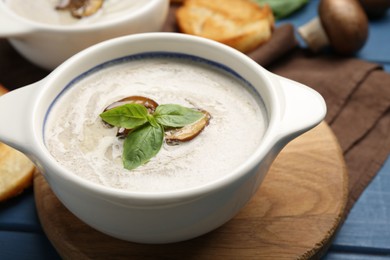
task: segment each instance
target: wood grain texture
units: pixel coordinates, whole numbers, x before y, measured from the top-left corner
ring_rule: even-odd
[[[122,258],[143,259],[165,258],[170,259],[306,259],[320,257],[330,244],[343,216],[347,198],[348,177],[343,157],[336,139],[326,123],[321,124],[288,144],[274,162],[261,187],[252,199],[240,212],[237,216],[223,226],[201,237],[184,242],[162,245],[146,245],[127,242],[115,239],[94,230],[79,220],[62,205],[55,196],[42,176],[36,172],[34,186],[35,199],[39,217],[45,232],[63,259],[118,259]]]

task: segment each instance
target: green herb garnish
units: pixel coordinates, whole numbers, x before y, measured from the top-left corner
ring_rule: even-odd
[[[270,6],[276,19],[280,19],[286,17],[290,15],[296,11],[301,8],[306,4],[307,4],[308,0],[252,0],[262,6],[266,3]]]
[[[122,159],[124,168],[131,170],[147,162],[158,153],[162,146],[164,139],[164,128],[180,128],[195,122],[204,116],[202,112],[189,108],[174,104],[165,104],[157,106],[156,110],[151,114],[143,105],[132,103],[116,107],[99,114],[103,121],[113,126],[125,128],[131,130],[124,140]]]

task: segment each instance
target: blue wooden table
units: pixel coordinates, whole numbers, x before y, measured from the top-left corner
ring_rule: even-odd
[[[375,178],[356,203],[335,239],[327,254],[324,256],[324,260],[343,259],[390,259],[390,156]],[[0,259],[59,259],[58,255],[43,232],[36,213],[33,190],[32,187],[20,196],[0,205]],[[367,43],[357,56],[362,59],[382,64],[390,74],[390,12],[387,12],[387,16],[380,20],[370,22],[370,35]],[[311,0],[302,10],[288,18],[277,22],[279,24],[288,22],[293,24],[297,27],[305,23],[315,16],[319,0]]]

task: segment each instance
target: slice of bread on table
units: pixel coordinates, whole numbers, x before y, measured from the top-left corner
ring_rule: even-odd
[[[272,11],[268,5],[260,6],[250,0],[185,0],[182,6],[177,9],[176,14],[177,23],[180,31],[187,34],[195,35],[211,39],[228,45],[245,53],[253,50],[270,39],[274,28],[274,17]]]
[[[21,193],[23,190],[32,185],[33,177],[33,173],[35,168],[33,163],[22,153],[0,142],[0,202],[2,202]],[[6,93],[8,89],[6,89],[0,85],[0,96]]]

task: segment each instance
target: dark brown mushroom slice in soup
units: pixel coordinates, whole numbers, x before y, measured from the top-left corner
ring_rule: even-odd
[[[148,112],[152,114],[154,112],[158,105],[158,103],[151,99],[146,97],[140,96],[130,96],[128,97],[127,97],[117,101],[106,107],[104,111],[110,110],[110,109],[121,106],[127,104],[134,103],[139,104],[145,106],[148,110]]]
[[[73,17],[77,18],[81,18],[93,15],[94,14],[100,9],[101,9],[103,4],[104,0],[60,0],[56,7],[57,10],[69,10]]]
[[[158,103],[151,99],[146,97],[140,96],[131,96],[124,98],[113,103],[106,107],[104,110],[105,111],[127,104],[133,103],[142,105],[147,108],[148,112],[151,114],[154,112],[158,105]],[[116,136],[120,138],[126,137],[127,135],[131,130],[132,129],[127,129],[119,126]],[[107,125],[112,126],[108,124],[109,123],[103,122]]]
[[[207,111],[203,110],[200,111],[204,114],[203,115],[200,119],[193,123],[180,128],[171,129],[165,132],[165,139],[167,144],[171,145],[175,145],[181,142],[184,142],[189,141],[198,136],[209,123],[211,116]]]

